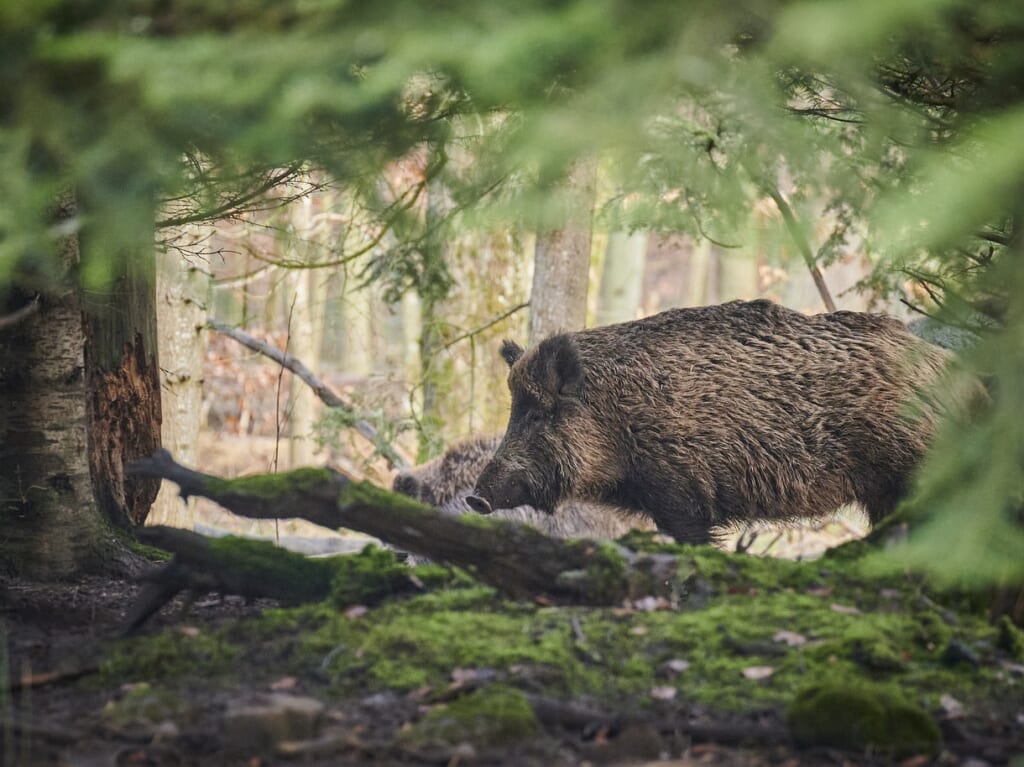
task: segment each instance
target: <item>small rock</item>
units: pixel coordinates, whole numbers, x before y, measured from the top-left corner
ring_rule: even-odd
[[[160,723],[155,726],[153,732],[152,744],[160,744],[177,738],[180,733],[178,726],[172,721],[167,720]]]
[[[273,693],[249,702],[232,704],[225,713],[222,720],[226,744],[230,750],[252,753],[265,751],[285,741],[310,740],[316,736],[324,711],[324,704],[313,698],[277,693]]]
[[[298,679],[293,676],[286,676],[275,681],[270,684],[270,689],[276,692],[281,692],[294,689],[298,686]]]
[[[773,641],[783,643],[791,647],[801,646],[807,643],[806,637],[797,633],[785,630],[777,631],[772,637]]]
[[[943,694],[940,698],[940,705],[947,718],[962,718],[964,714],[963,704],[951,695],[947,694]]]
[[[680,659],[670,659],[659,666],[656,672],[657,677],[671,679],[676,677],[683,672],[689,669],[691,664],[687,661]]]
[[[948,665],[955,665],[961,663],[967,663],[972,666],[976,667],[980,666],[980,660],[975,652],[959,641],[954,640],[949,642],[942,656],[942,661]]]

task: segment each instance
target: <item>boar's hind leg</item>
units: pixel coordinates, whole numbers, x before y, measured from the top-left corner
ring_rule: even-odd
[[[885,488],[879,488],[874,492],[864,495],[860,499],[868,515],[871,526],[875,526],[894,511],[903,495],[901,486],[890,486]]]

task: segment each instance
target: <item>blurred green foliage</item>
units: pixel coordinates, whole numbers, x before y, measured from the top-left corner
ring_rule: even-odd
[[[966,362],[992,382],[992,401],[971,425],[951,426],[924,470],[916,501],[934,512],[932,524],[911,545],[911,561],[957,578],[971,573],[989,580],[1024,575],[1024,535],[1020,519],[1024,457],[1024,270],[1024,4],[999,0],[909,0],[628,3],[622,0],[418,3],[406,1],[262,0],[216,5],[195,0],[8,0],[0,9],[0,308],[17,293],[51,290],[70,279],[59,259],[58,236],[70,229],[85,232],[80,279],[94,286],[118,274],[127,254],[146,252],[156,211],[170,199],[185,206],[181,219],[213,218],[245,202],[282,168],[317,167],[372,197],[381,167],[415,147],[432,146],[446,161],[446,179],[462,224],[558,220],[557,180],[576,156],[601,154],[620,194],[610,212],[631,226],[691,233],[728,244],[744,236],[743,217],[784,179],[798,214],[805,200],[824,200],[840,221],[819,257],[853,234],[882,267],[877,282],[899,290],[908,274],[928,288],[922,307],[953,323],[984,325],[984,340]],[[442,296],[448,277],[424,249],[397,246],[390,262],[374,261],[370,275],[401,290],[427,277]],[[79,215],[55,227],[53,202],[70,189],[77,195]]]

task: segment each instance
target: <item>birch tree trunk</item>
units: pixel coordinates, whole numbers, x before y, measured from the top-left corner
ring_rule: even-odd
[[[592,161],[580,161],[573,168],[566,183],[566,190],[570,201],[564,222],[555,228],[539,232],[536,239],[530,313],[530,343],[534,344],[556,332],[581,330],[586,324],[587,295],[591,250],[592,218],[595,195],[596,167]]]
[[[191,464],[198,465],[198,442],[202,416],[203,368],[208,336],[205,328],[208,314],[210,282],[207,274],[191,265],[176,248],[163,248],[157,251],[156,303],[162,401],[161,440],[164,447]],[[171,488],[163,486],[147,519],[147,523],[193,529],[195,499],[182,500]],[[198,227],[189,227],[195,231],[183,233],[198,242],[206,236]]]

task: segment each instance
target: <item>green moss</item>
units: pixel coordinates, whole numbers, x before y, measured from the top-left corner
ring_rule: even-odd
[[[622,600],[627,595],[626,563],[622,553],[615,544],[608,542],[600,542],[587,553],[586,563],[583,572],[575,575],[572,571],[563,572],[559,577],[559,586],[573,586],[575,581],[584,588],[589,598],[598,603],[613,604]]]
[[[1014,625],[1009,616],[1005,615],[999,619],[997,626],[997,646],[1004,651],[1017,660],[1024,661],[1024,631]]]
[[[340,507],[345,507],[359,505],[385,507],[396,511],[405,510],[429,511],[431,507],[405,495],[387,490],[365,481],[347,482],[341,489],[338,500]]]
[[[232,592],[244,594],[248,591],[247,583],[258,582],[263,587],[272,587],[275,595],[288,601],[306,601],[324,598],[330,591],[330,586],[334,573],[333,559],[311,559],[276,546],[268,541],[254,541],[232,536],[226,537],[209,540],[209,551],[218,563],[220,575],[233,586]],[[237,576],[237,583],[231,584],[232,576]]]
[[[335,480],[336,475],[327,469],[307,468],[301,468],[275,474],[259,474],[230,479],[207,477],[207,488],[214,496],[236,494],[271,498],[289,494],[303,493],[323,486]]]
[[[850,679],[843,681],[829,681],[806,688],[794,698],[787,711],[790,728],[796,741],[803,746],[827,746],[853,751],[875,750],[890,753],[897,758],[918,754],[935,755],[941,747],[941,736],[937,726],[930,716],[919,707],[907,701],[896,687],[874,685]]]
[[[102,663],[98,679],[100,684],[161,680],[200,674],[204,676],[216,675],[233,670],[240,656],[239,648],[228,642],[219,634],[198,633],[195,637],[176,632],[147,637],[140,637],[121,641],[107,660]]]
[[[884,628],[863,624],[857,624],[844,633],[843,641],[852,660],[869,671],[896,672],[905,670],[907,665],[896,643]]]
[[[140,683],[132,687],[121,699],[108,703],[104,708],[102,714],[105,720],[115,726],[120,727],[136,724],[154,724],[169,720],[180,724],[193,720],[195,713],[188,699],[165,689],[155,688],[147,683]]]
[[[333,558],[334,575],[331,588],[331,600],[338,608],[356,604],[376,604],[388,596],[408,592],[416,587],[409,577],[409,569],[398,561],[393,551],[372,545],[368,545],[357,554]]]
[[[403,733],[403,741],[418,745],[453,745],[466,742],[485,747],[497,747],[517,745],[540,734],[540,726],[526,697],[522,692],[505,685],[495,684],[467,695],[449,704],[435,707],[421,720]]]
[[[225,670],[245,668],[247,673],[314,675],[339,695],[365,695],[385,689],[407,691],[425,685],[446,688],[455,668],[494,669],[513,686],[519,680],[544,694],[569,699],[586,697],[609,707],[649,704],[651,688],[673,683],[683,698],[716,711],[744,712],[785,707],[808,679],[872,680],[882,672],[911,698],[935,706],[943,694],[953,695],[969,709],[999,695],[1019,694],[1018,683],[993,665],[948,667],[940,660],[950,640],[968,644],[997,641],[997,629],[961,602],[947,603],[943,594],[924,596],[918,579],[862,576],[853,562],[792,563],[732,555],[704,547],[673,547],[683,557],[680,609],[648,612],[600,608],[553,608],[506,600],[493,589],[476,584],[465,573],[432,565],[411,571],[432,590],[397,601],[394,580],[409,573],[387,552],[373,550],[351,557],[332,572],[337,592],[330,602],[287,610],[273,610],[192,639],[177,635],[136,640],[105,667],[107,682],[170,677],[177,674],[216,678]],[[384,603],[359,616],[345,616],[337,607],[353,600],[366,604],[369,590],[376,590]],[[669,681],[658,673],[669,660],[686,660],[688,667]],[[750,666],[771,666],[775,673],[754,682],[743,673]],[[773,639],[780,630],[802,635],[806,641],[793,647]],[[616,559],[598,559],[616,577]],[[1015,634],[1002,629],[1008,647]]]

